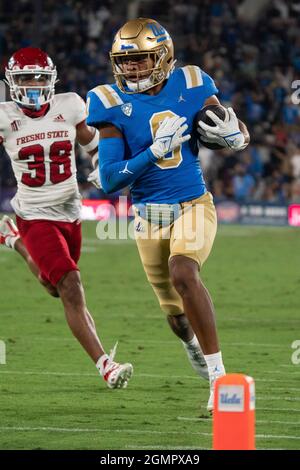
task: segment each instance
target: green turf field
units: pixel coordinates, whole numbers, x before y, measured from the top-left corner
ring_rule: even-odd
[[[105,346],[108,350],[119,339],[117,359],[134,363],[135,374],[127,390],[108,390],[95,368],[68,330],[59,301],[47,295],[28,271],[21,258],[6,248],[0,247],[0,339],[5,341],[7,348],[7,365],[0,365],[0,449],[211,449],[212,422],[205,409],[208,396],[208,384],[195,376],[186,358],[180,343],[169,329],[143,272],[134,242],[99,242],[95,237],[95,223],[85,223],[81,269],[90,310],[94,316]],[[213,297],[217,312],[219,331],[227,372],[243,372],[255,377],[257,393],[257,448],[300,449],[300,397],[299,393],[300,365],[293,365],[291,343],[300,338],[300,230],[289,228],[220,227],[213,252],[203,271],[203,277]]]

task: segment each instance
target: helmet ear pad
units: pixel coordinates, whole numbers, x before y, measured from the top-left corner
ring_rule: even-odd
[[[162,82],[169,77],[174,68],[174,51],[172,39],[166,30],[158,23],[154,20],[145,18],[140,18],[128,21],[117,33],[115,36],[110,54],[114,76],[117,84],[121,91],[128,93],[142,92],[155,86]],[[119,64],[122,57],[131,55],[135,56],[139,54],[149,54],[154,60],[154,64],[152,68],[148,70],[150,75],[145,80],[145,71],[143,71],[140,80],[137,76],[137,82],[128,82],[126,75]]]

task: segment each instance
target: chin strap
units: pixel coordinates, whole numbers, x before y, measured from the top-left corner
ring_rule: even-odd
[[[149,88],[152,84],[151,78],[149,76],[148,78],[141,80],[140,80],[137,82],[132,82],[128,80],[126,80],[126,85],[130,91],[137,92],[139,92],[144,91],[144,90]]]
[[[152,73],[150,76],[144,79],[137,82],[132,82],[128,80],[126,80],[126,85],[128,89],[132,92],[141,92],[148,89],[153,87],[157,85],[152,81]],[[173,73],[176,60],[174,60],[171,66],[169,71],[165,77],[164,80],[169,78],[172,73]]]

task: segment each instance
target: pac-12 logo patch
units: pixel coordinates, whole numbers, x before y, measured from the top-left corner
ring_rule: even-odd
[[[132,108],[132,103],[126,103],[121,106],[122,113],[123,112],[126,116],[130,117],[131,116],[133,107]]]

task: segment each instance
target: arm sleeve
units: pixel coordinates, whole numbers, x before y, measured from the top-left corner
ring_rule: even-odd
[[[122,138],[113,137],[115,138],[110,138],[100,139],[99,146],[99,165],[100,179],[103,190],[107,193],[112,193],[131,184],[157,161],[157,160],[149,148],[129,160],[124,160],[124,142]]]

